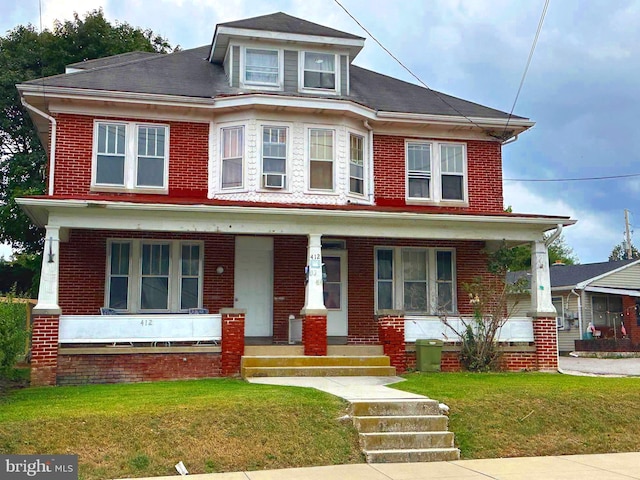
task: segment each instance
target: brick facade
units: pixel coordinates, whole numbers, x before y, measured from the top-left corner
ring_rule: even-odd
[[[32,322],[31,372],[31,385],[36,386],[56,385],[56,373],[58,362],[59,315],[34,315]]]
[[[208,378],[221,376],[221,353],[149,353],[61,355],[58,359],[57,378],[57,385],[105,384],[110,383],[128,383],[167,380]]]
[[[91,174],[94,120],[99,119],[110,121],[142,122],[140,119],[124,118],[93,117],[83,115],[55,114],[57,122],[56,161],[54,185],[54,194],[69,196],[91,194]],[[152,122],[169,126],[169,196],[184,198],[206,198],[208,185],[208,123],[180,122]],[[115,197],[132,195],[114,193]]]
[[[224,376],[236,376],[240,374],[241,364],[241,359],[244,353],[245,312],[240,310],[226,309],[221,310],[222,318],[222,345],[221,374]]]
[[[327,317],[324,315],[303,315],[302,322],[302,341],[304,348],[304,354],[308,356],[327,356]]]
[[[500,364],[501,371],[514,372],[537,370],[536,353],[523,348],[523,351],[511,351],[503,352]],[[459,352],[448,350],[442,351],[441,364],[441,372],[457,372],[462,371],[462,366],[459,360]],[[416,368],[416,356],[415,351],[408,351],[406,355],[408,369],[413,370]]]
[[[403,373],[407,368],[407,361],[405,341],[405,324],[404,315],[400,312],[397,313],[381,315],[378,319],[378,327],[380,343],[382,344],[384,354],[389,357],[391,366],[395,367],[398,374]]]
[[[504,212],[503,197],[501,146],[499,142],[489,141],[470,140],[465,142],[467,147],[468,185],[469,207],[449,207],[425,206],[423,210],[436,212],[459,211],[485,213],[500,213]],[[406,168],[405,161],[405,140],[417,140],[412,137],[381,135],[375,134],[374,139],[374,165],[375,197],[378,205],[406,206],[405,176]],[[441,142],[445,141],[460,142],[459,140],[449,140],[437,139]]]
[[[544,317],[539,318],[533,317],[533,324],[534,341],[536,348],[536,370],[550,370],[554,371],[558,369],[557,325],[555,317],[546,318]]]

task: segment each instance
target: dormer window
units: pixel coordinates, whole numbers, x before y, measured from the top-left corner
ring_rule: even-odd
[[[302,81],[303,89],[308,89],[330,91],[337,91],[337,75],[336,64],[337,66],[336,56],[333,54],[314,52],[302,52]]]
[[[250,86],[263,86],[280,87],[280,54],[278,50],[246,48],[244,60],[244,84]]]

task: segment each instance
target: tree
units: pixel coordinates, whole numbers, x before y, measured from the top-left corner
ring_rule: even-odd
[[[562,234],[548,247],[549,261],[551,265],[559,261],[567,265],[573,265],[580,262],[570,246],[567,245],[564,236]],[[513,252],[510,256],[508,267],[509,271],[531,270],[531,245],[521,245],[512,249]]]
[[[614,247],[609,257],[609,261],[615,261],[627,259],[626,243],[622,242]],[[631,259],[636,259],[640,258],[640,252],[632,243],[631,248]]]
[[[56,22],[53,31],[45,30],[39,34],[32,25],[16,27],[5,36],[0,38],[0,241],[10,243],[19,253],[39,253],[43,243],[43,232],[35,227],[17,205],[15,198],[45,193],[44,176],[47,155],[38,138],[37,133],[26,111],[22,105],[15,85],[33,79],[63,73],[66,65],[84,60],[99,58],[132,51],[167,53],[172,50],[167,41],[150,30],[133,27],[127,23],[109,23],[101,9],[88,12],[82,20],[76,13],[72,21]]]

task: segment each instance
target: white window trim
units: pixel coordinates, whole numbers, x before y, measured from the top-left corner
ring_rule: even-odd
[[[168,193],[168,185],[170,154],[170,126],[167,124],[161,124],[142,122],[132,122],[104,119],[95,119],[93,128],[92,149],[91,190],[93,191],[151,193],[162,194]],[[97,164],[98,132],[99,124],[121,125],[125,125],[125,149],[124,172],[124,185],[110,184],[103,184],[97,183]],[[163,179],[163,185],[160,187],[146,186],[137,186],[137,127],[159,127],[165,129],[165,149]]]
[[[240,79],[240,87],[242,88],[264,90],[271,90],[278,91],[283,89],[284,83],[284,49],[255,45],[243,45],[241,48],[241,52],[239,61]],[[275,51],[278,55],[278,81],[274,83],[252,82],[246,79],[246,49],[251,50],[256,50]]]
[[[317,94],[322,93],[328,95],[340,95],[341,91],[341,77],[340,73],[341,69],[340,60],[340,54],[331,51],[313,50],[300,50],[298,60],[298,88],[300,92]],[[335,80],[335,84],[333,89],[306,87],[304,85],[304,74],[305,70],[304,66],[305,56],[306,53],[314,53],[330,55],[334,55]]]
[[[338,183],[337,182],[338,178],[337,173],[338,168],[337,139],[337,132],[335,126],[323,125],[305,125],[304,149],[306,172],[306,193],[310,194],[331,195],[335,195],[337,192]],[[332,189],[311,189],[311,169],[310,146],[310,134],[311,130],[324,130],[331,131],[333,136],[333,169]]]
[[[434,140],[410,139],[405,139],[405,200],[407,204],[450,206],[454,206],[465,207],[469,205],[468,186],[468,168],[467,147],[466,143]],[[431,185],[431,198],[424,198],[409,197],[408,149],[410,144],[429,144],[431,148],[431,171],[430,175]],[[461,146],[463,151],[463,200],[442,199],[442,176],[440,160],[440,145],[450,145]]]
[[[291,184],[293,179],[292,172],[291,158],[292,132],[292,125],[284,122],[270,122],[268,123],[262,123],[258,125],[258,156],[259,170],[258,187],[259,191],[269,193],[286,193],[291,191]],[[284,128],[286,131],[286,149],[285,174],[285,188],[269,188],[264,186],[263,177],[264,173],[263,156],[263,128]]]
[[[347,129],[346,133],[347,137],[346,161],[347,163],[347,177],[346,194],[351,197],[361,200],[367,197],[369,193],[368,190],[369,166],[368,160],[369,156],[368,147],[368,137],[367,133],[351,129]],[[362,137],[363,141],[363,193],[361,194],[350,191],[350,182],[351,176],[350,172],[351,156],[351,135]]]
[[[565,329],[565,315],[564,311],[565,311],[564,299],[562,296],[558,296],[554,295],[553,297],[552,295],[552,302],[559,299],[561,304],[561,311],[557,311],[556,322],[556,323],[558,330],[562,330]]]
[[[105,289],[104,306],[109,306],[110,290],[111,243],[129,243],[130,247],[129,272],[129,277],[127,296],[127,310],[117,310],[124,313],[143,313],[147,314],[156,313],[185,313],[188,309],[180,309],[181,293],[181,246],[186,245],[196,245],[200,246],[198,308],[202,308],[203,302],[204,262],[204,241],[148,239],[110,238],[107,242],[107,249],[105,274]],[[140,305],[142,282],[142,244],[170,244],[168,299],[168,309],[164,310],[152,309],[141,309]]]
[[[428,306],[428,311],[424,312],[407,312],[405,313],[428,315],[437,315],[438,313],[434,307],[437,303],[437,268],[436,253],[442,251],[451,252],[452,270],[452,310],[446,313],[454,315],[458,312],[457,301],[457,275],[456,250],[452,248],[426,247],[406,246],[385,246],[381,245],[374,248],[374,294],[375,310],[378,311],[378,271],[377,252],[380,250],[393,250],[392,291],[392,309],[397,310],[404,311],[404,281],[402,265],[402,251],[411,249],[425,251],[427,252],[427,286],[428,292],[427,296]]]
[[[228,124],[219,124],[217,133],[218,135],[218,146],[217,150],[218,154],[218,191],[221,193],[230,193],[245,192],[247,183],[247,151],[248,144],[247,133],[248,129],[246,123],[230,123]],[[237,187],[231,187],[223,188],[222,182],[223,170],[223,130],[240,127],[243,129],[243,144],[242,167],[242,185]]]

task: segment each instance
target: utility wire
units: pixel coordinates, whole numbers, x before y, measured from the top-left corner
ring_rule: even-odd
[[[503,132],[503,137],[507,129],[520,94],[531,63],[534,52],[536,48],[540,33],[545,19],[549,4],[550,0],[546,0],[543,9],[538,25],[536,33],[532,44],[527,62],[519,85],[517,92],[506,123],[505,128]]]
[[[503,179],[504,181],[521,182],[559,182],[582,181],[587,181],[602,180],[615,179],[636,177],[640,177],[640,172],[635,174],[629,174],[608,176],[588,177],[572,178],[550,179],[527,179],[507,178]]]
[[[479,125],[470,118],[455,107],[439,94],[440,93],[432,89],[397,57],[378,40],[347,8],[338,0],[334,0],[337,5],[363,30],[367,33],[371,39],[375,41],[380,47],[404,69],[424,87],[431,92],[446,105],[456,112],[461,116],[490,136],[498,138],[497,136]]]

